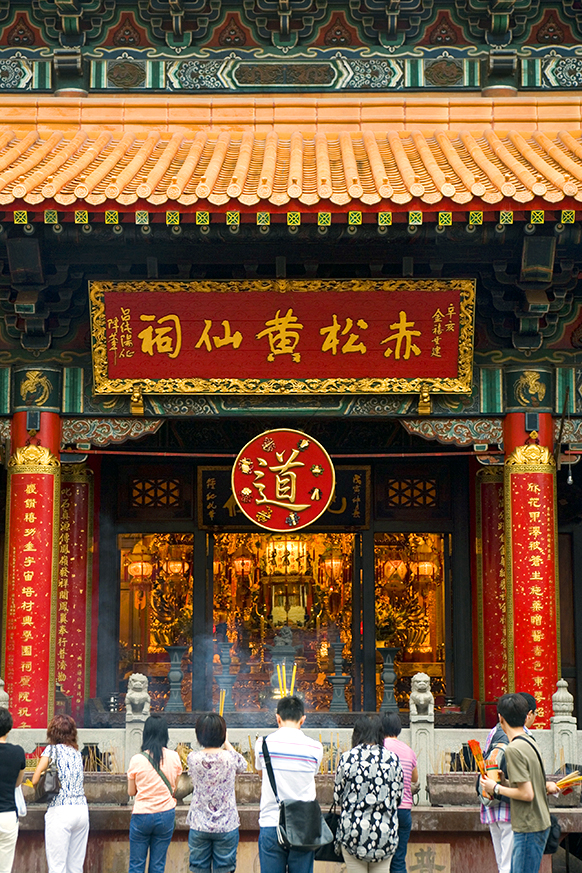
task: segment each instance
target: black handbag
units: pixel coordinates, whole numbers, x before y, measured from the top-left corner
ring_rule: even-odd
[[[333,834],[324,819],[318,801],[280,800],[278,793],[270,755],[265,737],[262,744],[265,766],[273,793],[279,806],[279,823],[277,827],[277,835],[279,844],[286,849],[313,851],[333,840]]]
[[[41,775],[35,789],[34,802],[47,803],[58,795],[61,789],[61,784],[58,772],[58,756],[56,745],[50,748],[54,748],[54,761],[51,755],[47,769]]]
[[[558,850],[561,838],[561,827],[557,818],[556,815],[552,814],[550,816],[551,821],[550,830],[547,839],[544,854],[555,854]]]
[[[327,843],[315,851],[315,861],[332,862],[337,862],[341,861],[341,855],[336,851],[335,844],[335,839],[340,819],[340,814],[336,812],[335,802],[328,812],[324,816],[324,820],[333,835],[333,841]]]
[[[544,854],[554,854],[557,852],[561,838],[561,827],[555,814],[550,814],[550,819],[551,823],[544,851]],[[525,740],[535,751],[539,760],[545,780],[545,770],[541,756],[538,750],[533,743],[526,739],[527,738],[521,735],[515,738]]]

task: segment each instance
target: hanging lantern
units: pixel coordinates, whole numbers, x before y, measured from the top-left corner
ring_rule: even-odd
[[[169,557],[162,565],[164,571],[170,575],[177,576],[184,576],[188,573],[189,564],[185,559],[180,546],[174,546],[169,547]]]
[[[338,579],[343,569],[343,559],[341,553],[335,550],[332,545],[328,545],[321,556],[321,560],[324,571],[328,579],[332,582]]]
[[[143,542],[139,541],[134,547],[132,551],[129,555],[129,563],[127,567],[128,574],[132,577],[132,581],[139,579],[146,579],[152,576],[153,569],[152,558],[150,553],[144,546]]]
[[[253,557],[246,547],[242,546],[234,553],[232,562],[237,576],[246,576],[250,575],[253,569],[254,563]]]
[[[385,562],[383,569],[384,576],[387,580],[398,581],[402,581],[406,575],[407,569],[406,563],[401,559],[390,559]]]

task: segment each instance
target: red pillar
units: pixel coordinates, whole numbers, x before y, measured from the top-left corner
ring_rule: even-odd
[[[483,703],[492,702],[508,691],[507,627],[506,574],[505,541],[504,473],[502,467],[487,467],[477,473],[476,503],[477,517],[476,565],[477,573],[477,623],[479,698]],[[493,711],[493,724],[496,720],[495,709]]]
[[[552,698],[560,672],[560,646],[558,616],[559,593],[558,588],[556,514],[556,469],[553,453],[553,421],[550,413],[539,413],[539,432],[525,433],[525,413],[509,413],[504,422],[505,451],[505,519],[507,595],[507,642],[509,691],[530,691],[538,703],[538,716],[536,725],[549,729],[552,712]]]
[[[57,682],[71,701],[71,713],[79,725],[83,723],[85,702],[90,695],[90,673],[92,589],[93,525],[93,474],[84,464],[67,464],[62,467],[61,487],[59,548],[56,670]]]
[[[21,411],[14,414],[12,424],[12,441],[13,453],[8,464],[8,475],[3,630],[2,671],[10,698],[15,727],[45,727],[54,712],[55,684],[56,594],[60,477],[60,416],[55,412],[40,412],[38,430],[27,430],[27,412]]]

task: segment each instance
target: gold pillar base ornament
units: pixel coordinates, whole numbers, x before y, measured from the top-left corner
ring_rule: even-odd
[[[543,467],[551,467],[555,468],[555,459],[548,448],[535,444],[527,444],[529,445],[517,446],[504,462],[508,466]]]
[[[8,468],[15,468],[13,467],[26,468],[59,467],[60,461],[48,448],[38,445],[29,445],[23,447],[17,448],[8,461]]]

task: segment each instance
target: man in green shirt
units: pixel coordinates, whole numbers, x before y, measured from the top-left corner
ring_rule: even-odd
[[[511,873],[538,873],[550,827],[550,816],[548,807],[547,794],[558,794],[559,790],[554,782],[546,782],[545,775],[533,740],[527,737],[524,728],[529,705],[521,694],[512,693],[501,696],[497,704],[499,721],[509,740],[505,753],[509,785],[504,786],[488,778],[482,778],[482,787],[495,798],[502,796],[510,799],[511,821],[514,838],[511,869]]]

